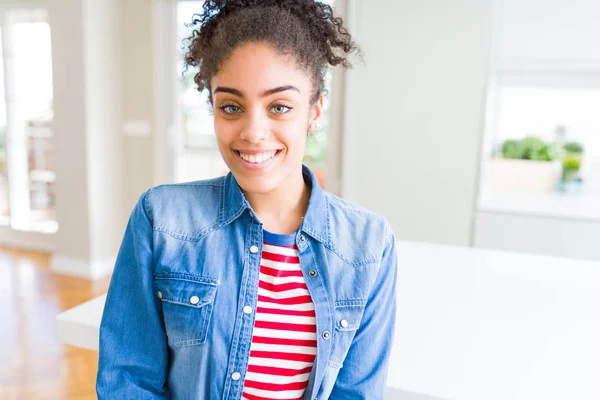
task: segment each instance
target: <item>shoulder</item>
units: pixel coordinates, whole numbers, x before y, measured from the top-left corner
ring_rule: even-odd
[[[332,244],[339,252],[342,257],[355,264],[377,262],[381,260],[384,250],[394,238],[394,234],[390,224],[384,217],[354,203],[336,196],[330,193],[326,193],[329,206],[330,235]]]
[[[222,186],[226,177],[219,177],[213,179],[182,183],[160,185],[149,189],[141,196],[140,201],[155,230],[164,232],[183,239],[192,238],[200,234],[205,230],[217,224],[219,216]]]

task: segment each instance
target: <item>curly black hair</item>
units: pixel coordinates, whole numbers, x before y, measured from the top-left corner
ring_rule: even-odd
[[[334,15],[332,7],[315,0],[208,0],[204,2],[202,14],[194,14],[192,21],[188,26],[193,28],[191,35],[187,40],[189,44],[185,56],[186,69],[190,66],[200,68],[194,78],[198,91],[208,90],[208,99],[211,104],[210,80],[218,72],[219,68],[238,46],[250,42],[267,42],[280,54],[292,56],[300,68],[308,74],[313,84],[313,92],[310,100],[313,105],[324,90],[324,78],[328,67],[340,65],[348,69],[352,66],[349,56],[353,53],[360,58],[360,50],[345,27],[341,18]]]

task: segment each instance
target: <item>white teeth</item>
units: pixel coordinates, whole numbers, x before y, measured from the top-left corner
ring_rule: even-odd
[[[277,151],[269,151],[271,152],[267,152],[255,155],[240,153],[242,152],[239,153],[241,158],[248,162],[255,163],[261,163],[267,161],[275,156],[276,152]]]

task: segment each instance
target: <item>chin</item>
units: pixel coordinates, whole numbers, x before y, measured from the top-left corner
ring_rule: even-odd
[[[235,178],[243,192],[253,193],[260,194],[265,194],[270,192],[277,188],[281,182],[273,176],[261,177],[250,177],[244,174],[238,174],[234,173]]]

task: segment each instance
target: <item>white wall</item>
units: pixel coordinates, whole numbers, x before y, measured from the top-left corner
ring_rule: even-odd
[[[365,53],[366,65],[347,74],[345,126],[343,141],[342,195],[389,218],[398,238],[469,246],[479,163],[478,157],[483,123],[484,101],[489,68],[493,14],[492,0],[358,0],[350,2],[351,29]]]
[[[91,258],[95,260],[111,260],[115,256],[122,238],[123,224],[126,215],[123,204],[125,182],[123,171],[123,137],[121,131],[121,66],[120,62],[121,24],[121,6],[119,0],[84,0],[84,18],[86,25],[84,32],[86,114],[88,119],[86,128],[88,143],[87,150],[88,178],[87,187],[88,193],[91,242]]]
[[[598,245],[598,237],[600,237],[600,222],[596,221],[577,218],[546,217],[538,215],[529,215],[521,213],[509,213],[480,211],[476,215],[476,220],[474,236],[474,247],[554,256],[585,260],[600,261],[600,249]]]
[[[52,0],[48,2],[52,41],[53,76],[54,94],[54,117],[53,126],[55,134],[54,167],[57,174],[57,181],[55,187],[57,198],[57,212],[60,228],[57,238],[57,249],[64,250],[66,256],[77,259],[87,259],[90,255],[90,231],[87,207],[81,206],[88,203],[87,178],[88,172],[87,155],[86,114],[84,60],[83,50],[84,36],[83,3],[79,0]]]
[[[592,0],[501,0],[502,10],[499,16],[501,20],[501,34],[499,40],[499,61],[506,66],[526,66],[543,69],[570,68],[583,69],[600,67],[600,47],[597,42],[600,35],[600,2]]]
[[[125,156],[124,176],[126,180],[125,197],[125,210],[131,211],[135,203],[143,192],[153,185],[153,145],[152,137],[157,131],[153,123],[153,116],[154,70],[158,67],[154,61],[152,26],[153,10],[154,1],[146,0],[129,0],[121,1],[122,13],[122,34],[121,38],[123,109],[123,121],[141,121],[150,125],[150,133],[146,135],[133,136],[123,135]]]
[[[156,183],[164,183],[173,167],[165,167],[165,161],[155,156],[155,148],[167,142],[167,131],[170,121],[157,119],[157,98],[166,96],[158,88],[169,84],[175,71],[162,71],[156,65],[166,57],[156,50],[161,47],[155,42],[168,39],[173,45],[176,40],[157,33],[162,32],[159,17],[175,5],[171,0],[102,0],[47,0],[52,32],[56,145],[55,169],[58,177],[56,186],[57,210],[60,228],[51,247],[55,252],[52,264],[55,271],[93,278],[97,278],[110,272],[130,213],[141,193]],[[126,126],[142,126],[141,132],[127,132]]]
[[[57,211],[60,228],[56,236],[56,251],[52,260],[52,267],[55,271],[91,278],[98,278],[111,271],[125,225],[123,163],[123,138],[120,130],[121,120],[121,89],[120,38],[121,9],[119,0],[50,0],[47,4],[49,11],[52,34],[54,101],[55,158]]]

